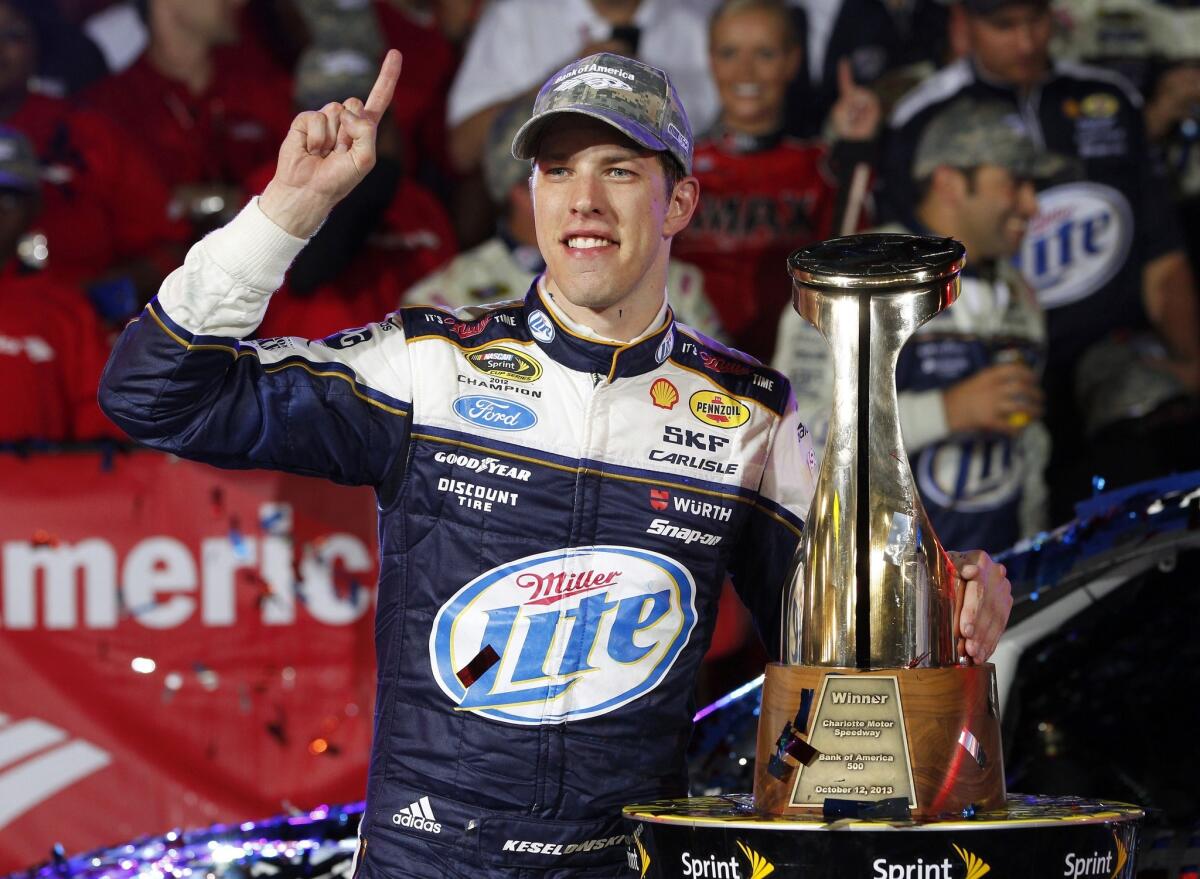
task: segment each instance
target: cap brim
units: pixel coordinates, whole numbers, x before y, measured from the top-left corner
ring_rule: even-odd
[[[551,109],[533,117],[520,128],[514,138],[512,145],[513,158],[526,160],[535,158],[537,146],[546,124],[555,116],[568,113],[584,115],[604,122],[615,128],[641,146],[656,152],[670,152],[670,147],[647,128],[621,115],[607,112],[589,105],[569,105]]]

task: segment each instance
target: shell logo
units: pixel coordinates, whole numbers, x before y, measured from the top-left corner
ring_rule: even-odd
[[[650,386],[649,393],[655,407],[671,410],[679,400],[679,392],[671,382],[664,378],[659,378]]]
[[[715,427],[730,429],[742,426],[750,419],[750,409],[731,395],[709,391],[700,391],[690,395],[689,406],[692,414],[702,422]]]

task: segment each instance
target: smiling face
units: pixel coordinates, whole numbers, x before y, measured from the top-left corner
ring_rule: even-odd
[[[963,177],[962,197],[959,207],[959,221],[963,240],[971,243],[975,259],[1007,259],[1018,251],[1030,222],[1037,212],[1036,192],[1031,181],[1017,177],[1009,170],[998,165],[984,164],[969,172],[955,172]]]
[[[613,339],[628,339],[645,329],[663,301],[671,238],[686,226],[696,205],[698,186],[694,178],[684,178],[669,195],[659,155],[634,143],[611,126],[584,115],[568,113],[549,123],[538,145],[532,180],[537,241],[547,265],[546,278],[548,290],[569,317]]]
[[[797,73],[802,57],[799,47],[790,39],[791,25],[786,8],[751,7],[721,14],[713,22],[710,35],[710,62],[720,99],[723,124],[735,131],[750,134],[766,134],[778,129],[782,119],[787,86]]]

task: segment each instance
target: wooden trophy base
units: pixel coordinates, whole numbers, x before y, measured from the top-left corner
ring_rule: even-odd
[[[968,805],[982,811],[1002,808],[1006,798],[994,668],[990,663],[979,666],[873,670],[769,664],[766,668],[758,730],[754,796],[756,811],[772,815],[810,815],[824,810],[825,800],[879,801],[906,798],[913,817],[926,818],[960,814]]]

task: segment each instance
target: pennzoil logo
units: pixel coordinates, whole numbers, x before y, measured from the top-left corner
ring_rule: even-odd
[[[680,396],[678,391],[670,381],[664,378],[659,378],[651,385],[649,392],[652,402],[656,407],[670,410],[676,405]]]
[[[742,426],[750,419],[750,409],[731,395],[710,391],[698,391],[690,396],[689,407],[693,415],[702,422],[720,428],[730,429]]]
[[[489,376],[526,383],[535,381],[542,376],[542,369],[539,363],[522,353],[505,347],[489,347],[467,354],[466,358],[472,367]]]
[[[737,845],[749,863],[750,869],[749,879],[762,879],[774,872],[775,868],[773,864],[763,856],[748,846],[740,840],[736,840]]]

